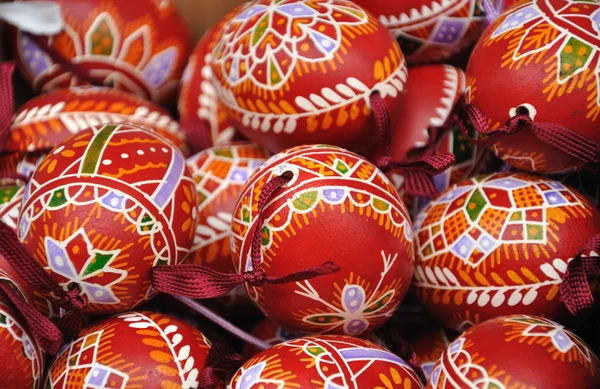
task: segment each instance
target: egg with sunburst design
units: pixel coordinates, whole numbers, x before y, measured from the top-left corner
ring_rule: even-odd
[[[515,134],[501,138],[492,147],[493,151],[505,161],[520,170],[545,173],[558,173],[583,168],[586,162],[556,148],[550,140],[559,137],[563,145],[568,143],[572,136],[564,128],[572,131],[587,140],[580,140],[574,149],[580,150],[593,142],[600,145],[600,77],[600,32],[598,25],[600,14],[600,2],[596,0],[533,0],[522,2],[508,9],[488,27],[472,53],[467,70],[467,100],[480,108],[487,117],[492,128],[502,127],[511,117],[524,112],[536,123],[549,123],[563,128],[554,128],[555,134],[536,137],[533,131],[525,129]]]
[[[105,85],[131,92],[147,99],[160,103],[171,103],[174,99],[178,83],[192,47],[191,38],[184,22],[173,3],[167,0],[129,0],[126,7],[120,0],[58,0],[64,22],[63,30],[55,36],[40,38],[66,61],[76,65],[93,79],[95,85]],[[45,91],[85,84],[87,80],[82,80],[59,65],[38,40],[28,33],[12,28],[12,35],[14,56],[21,71],[36,90]]]
[[[427,389],[484,388],[506,389],[513,388],[566,388],[591,389],[600,387],[600,362],[597,357],[581,339],[569,330],[550,320],[538,316],[522,315],[512,315],[489,320],[469,329],[450,344],[434,367],[427,384]]]
[[[307,389],[330,388],[407,388],[418,389],[423,387],[417,375],[404,360],[382,347],[368,341],[348,336],[332,335],[322,335],[295,339],[272,347],[251,358],[236,372],[227,389],[237,389],[270,387],[284,389],[300,388]]]
[[[376,90],[383,96],[391,112],[395,115],[400,105],[407,76],[406,64],[400,48],[386,29],[368,12],[351,2],[342,0],[258,0],[245,5],[225,23],[212,54],[212,67],[217,93],[234,124],[245,136],[274,152],[297,145],[317,143],[333,144],[354,150],[370,148],[373,138],[374,121],[368,97]]]
[[[337,147],[321,145],[307,145],[289,149],[272,157],[263,164],[250,179],[240,194],[233,215],[231,243],[236,272],[241,273],[248,271],[252,265],[250,253],[256,227],[262,229],[261,251],[264,270],[268,276],[282,276],[331,261],[339,266],[339,272],[302,281],[276,285],[246,286],[248,295],[266,315],[288,330],[310,333],[338,333],[356,336],[381,326],[391,317],[406,294],[412,276],[414,263],[412,226],[405,207],[391,183],[376,167],[358,155]],[[294,176],[290,181],[272,195],[262,213],[264,224],[258,225],[259,215],[258,202],[266,182],[286,172]]]
[[[49,369],[44,387],[48,389],[124,388],[174,388],[191,389],[198,388],[199,381],[206,364],[211,345],[210,341],[198,330],[183,321],[161,313],[143,311],[141,312],[128,312],[105,319],[83,329],[73,341],[65,345],[55,359]]]
[[[448,328],[462,331],[472,325],[494,317],[516,313],[533,314],[559,320],[569,315],[560,297],[559,289],[567,271],[568,263],[578,254],[586,240],[600,233],[600,211],[585,197],[573,189],[557,181],[523,173],[496,173],[461,181],[442,193],[420,213],[415,222],[417,245],[415,275],[413,282],[416,294],[429,313]],[[585,255],[598,256],[596,252],[586,250]]]
[[[131,125],[107,124],[100,126],[93,126],[69,138],[50,152],[37,168],[26,188],[20,217],[18,223],[18,235],[25,248],[56,282],[65,288],[72,283],[78,285],[88,301],[84,313],[101,314],[121,312],[137,305],[153,296],[151,288],[151,271],[154,266],[180,263],[190,251],[195,231],[197,214],[195,185],[180,151],[153,130]]]

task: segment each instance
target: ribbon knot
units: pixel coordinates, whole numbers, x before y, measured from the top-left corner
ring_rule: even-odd
[[[81,294],[81,288],[77,283],[73,283],[69,285],[69,290],[65,292],[64,305],[70,309],[80,311],[84,309],[87,305],[88,301],[87,296]]]
[[[250,271],[243,273],[243,277],[244,281],[253,286],[259,286],[263,284],[264,284],[266,275],[263,271]]]
[[[242,359],[239,355],[225,346],[218,343],[212,345],[206,360],[205,366],[200,375],[198,387],[204,389],[213,389],[219,387],[222,380],[216,375],[219,373],[226,379],[230,378],[241,365]]]
[[[564,303],[567,308],[572,315],[576,315],[581,311],[592,307],[594,303],[594,297],[588,280],[593,277],[600,275],[600,257],[597,256],[600,250],[600,233],[588,239],[584,244],[576,256],[570,261],[560,286],[560,293]],[[582,255],[587,252],[595,252],[596,256],[588,256]]]

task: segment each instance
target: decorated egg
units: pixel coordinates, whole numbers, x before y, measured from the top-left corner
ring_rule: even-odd
[[[196,195],[194,183],[180,151],[154,131],[133,125],[108,124],[100,126],[93,126],[69,138],[49,153],[39,166],[26,187],[21,214],[18,224],[18,235],[24,246],[49,273],[54,280],[65,288],[72,283],[78,285],[88,301],[85,313],[102,314],[125,311],[151,297],[151,272],[153,266],[180,263],[189,252],[192,244],[196,223]]]
[[[469,86],[467,92],[468,101],[476,105],[483,111],[492,127],[501,127],[511,117],[525,110],[535,123],[551,123],[565,127],[587,138],[592,142],[600,142],[598,128],[600,109],[600,82],[596,76],[599,64],[600,34],[597,27],[597,19],[600,3],[596,1],[532,0],[512,7],[489,26],[472,53],[467,72]],[[579,160],[536,138],[532,130],[525,129],[515,134],[500,138],[493,147],[494,152],[505,161],[520,170],[548,173],[560,172],[584,166]]]
[[[577,254],[586,240],[600,232],[600,211],[586,198],[560,182],[523,173],[497,173],[468,179],[454,185],[427,206],[415,221],[416,241],[416,264],[413,285],[420,300],[428,311],[448,328],[461,331],[472,325],[494,317],[515,313],[534,314],[560,320],[568,313],[560,298],[559,288],[571,259]]]
[[[440,360],[436,365],[428,381],[427,388],[496,388],[500,389],[517,388],[571,388],[590,389],[600,387],[600,361],[579,337],[557,323],[542,317],[525,315],[510,315],[489,320],[470,329],[453,341],[444,352]]]
[[[76,339],[64,346],[50,367],[44,387],[48,389],[70,388],[74,389],[95,388],[177,388],[190,389],[198,387],[200,376],[205,366],[211,345],[208,339],[199,331],[185,322],[163,314],[146,311],[142,312],[128,312],[102,320],[82,330]]]
[[[387,321],[404,297],[412,276],[414,263],[412,226],[405,207],[389,180],[373,165],[360,156],[337,147],[318,145],[306,145],[286,150],[265,162],[250,179],[240,194],[233,216],[231,241],[234,262],[238,274],[249,270],[252,264],[250,254],[254,229],[262,228],[262,253],[263,267],[268,276],[278,277],[333,261],[340,267],[341,271],[300,282],[275,285],[253,286],[246,284],[246,290],[250,297],[265,314],[289,330],[311,333],[340,333],[356,336],[368,330],[373,331]],[[262,189],[272,178],[288,171],[294,176],[284,187],[274,194],[263,211],[264,225],[256,227],[259,217],[257,205]]]
[[[275,387],[283,389],[300,388],[312,389],[323,388],[365,388],[369,387],[408,388],[417,389],[423,387],[416,374],[405,361],[384,348],[365,340],[348,336],[332,335],[321,335],[295,339],[272,347],[258,354],[249,360],[237,371],[228,387],[232,389]]]
[[[188,167],[196,184],[198,223],[195,231],[193,247],[185,262],[203,265],[224,273],[231,273],[235,271],[231,257],[230,238],[232,215],[237,199],[245,184],[255,170],[267,159],[268,155],[265,150],[255,144],[247,143],[227,146],[216,146],[205,150],[193,156],[187,160]],[[247,301],[243,287],[239,286],[228,297],[229,303],[233,304],[237,302]]]
[[[417,357],[420,365],[426,378],[428,379],[435,365],[452,340],[456,337],[456,335],[442,328],[436,328],[430,330],[424,331],[418,335],[410,339],[409,341],[413,351]]]
[[[408,63],[437,62],[451,57],[475,42],[485,26],[485,15],[481,0],[412,0],[408,1],[386,0],[356,0],[355,2],[377,16],[381,24],[390,30],[397,39]]]
[[[42,387],[44,363],[44,355],[35,340],[26,327],[24,322],[20,317],[16,316],[14,312],[0,300],[0,348],[2,351],[0,354],[0,363],[2,367],[2,377],[0,380],[0,384],[3,388],[20,389],[38,389]],[[0,282],[5,283],[11,282],[5,278],[4,272],[0,269]]]
[[[213,27],[206,31],[196,46],[183,73],[178,103],[178,109],[182,125],[189,128],[199,126],[205,121],[208,126],[209,134],[203,134],[207,139],[202,139],[206,146],[230,144],[236,136],[236,131],[223,104],[217,96],[217,92],[212,82],[213,75],[212,66],[212,52],[220,36],[221,29],[226,22],[240,10],[237,8],[216,23]]]
[[[58,0],[65,24],[62,32],[45,41],[65,59],[86,71],[97,83],[128,91],[155,102],[168,103],[174,98],[179,80],[192,47],[192,42],[184,22],[170,0],[129,0],[125,6],[120,0]],[[22,72],[36,90],[45,91],[84,84],[86,80],[81,80],[54,62],[36,40],[22,31],[13,31],[14,56]]]
[[[395,114],[400,104],[406,78],[406,64],[400,48],[389,33],[374,17],[352,2],[340,0],[259,0],[245,5],[221,28],[221,35],[212,53],[212,66],[217,92],[234,124],[244,135],[274,152],[296,145],[319,143],[333,144],[352,149],[366,148],[374,139],[374,121],[369,102],[370,95],[377,90],[383,96],[391,112]]]
[[[406,86],[407,96],[401,110],[400,116],[391,132],[390,155],[393,160],[402,161],[407,157],[407,153],[412,149],[424,146],[429,142],[430,138],[427,127],[439,128],[447,124],[457,101],[462,97],[465,89],[465,76],[462,70],[448,65],[428,65],[409,68],[409,76]],[[448,186],[461,180],[466,176],[474,165],[475,153],[475,147],[465,139],[458,128],[454,127],[446,131],[446,134],[437,141],[436,151],[440,153],[446,152],[453,153],[456,158],[456,163],[449,169],[434,177],[434,183],[439,191],[445,190]],[[392,171],[387,174],[401,195],[415,212],[418,208],[414,198],[404,193],[404,177],[401,171]]]
[[[21,181],[10,179],[0,179],[0,221],[4,222],[7,226],[16,231],[18,218],[20,212],[22,199],[25,191],[25,184]]]

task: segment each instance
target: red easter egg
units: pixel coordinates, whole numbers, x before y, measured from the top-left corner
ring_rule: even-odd
[[[219,99],[215,88],[212,82],[213,74],[212,67],[212,52],[220,37],[221,29],[227,21],[239,11],[238,7],[218,21],[215,25],[205,32],[193,51],[182,76],[178,105],[178,109],[181,121],[186,127],[199,126],[202,121],[207,121],[210,131],[209,136],[211,145],[223,145],[230,144],[236,136],[236,131],[223,104]]]
[[[559,320],[568,314],[560,298],[559,289],[569,261],[577,254],[586,240],[592,236],[600,233],[600,212],[588,199],[561,183],[550,179],[522,173],[498,173],[469,179],[456,184],[441,194],[420,213],[415,223],[417,251],[413,285],[420,300],[428,311],[448,328],[460,331],[472,325],[494,317],[511,314],[533,314]]]
[[[12,310],[0,302],[0,348],[2,351],[0,354],[0,364],[2,367],[2,376],[0,379],[0,386],[4,388],[17,389],[38,389],[42,387],[44,363],[44,355],[34,339],[20,318],[14,314]],[[0,270],[0,282],[4,283],[8,281],[4,277],[2,270]]]
[[[17,230],[17,223],[21,207],[23,196],[25,192],[25,184],[11,179],[0,179],[0,221],[4,222],[5,224],[16,232]]]
[[[246,182],[257,168],[268,158],[268,153],[256,144],[247,143],[224,146],[216,146],[205,150],[187,159],[187,165],[196,184],[198,222],[190,255],[186,258],[186,262],[203,265],[224,273],[234,273],[235,269],[231,259],[230,238],[232,216],[238,197]],[[243,287],[239,286],[226,297],[230,304],[247,301]]]
[[[426,378],[428,379],[434,367],[443,353],[451,342],[455,337],[457,336],[442,328],[437,328],[423,332],[409,341],[423,371]]]
[[[199,331],[183,321],[167,315],[151,312],[129,312],[100,321],[82,330],[76,339],[62,349],[49,368],[45,389],[127,388],[177,388],[188,389],[197,388],[211,347],[209,340]]]
[[[78,65],[103,84],[130,92],[159,103],[171,102],[176,92],[178,83],[192,47],[191,38],[184,22],[174,5],[169,0],[130,0],[126,2],[119,0],[58,0],[65,24],[62,31],[47,42],[67,60]],[[55,64],[31,37],[16,29],[13,33],[14,56],[21,71],[36,90],[45,91],[63,88],[86,83]]]
[[[600,361],[579,337],[560,325],[545,318],[525,315],[512,315],[492,319],[477,325],[464,333],[450,344],[435,367],[428,381],[427,388],[435,389],[490,388],[504,389],[515,388],[591,389],[600,387]]]
[[[360,388],[391,387],[419,389],[423,387],[416,374],[405,361],[384,348],[365,340],[348,336],[332,335],[321,335],[295,339],[272,347],[253,357],[238,370],[228,386],[232,389],[278,388],[282,389],[301,388],[305,389],[330,388]]]
[[[275,193],[263,212],[264,220],[262,244],[263,268],[268,276],[281,276],[332,261],[340,267],[339,272],[299,282],[276,285],[245,286],[249,296],[266,315],[290,330],[312,333],[342,333],[356,336],[368,330],[372,331],[384,324],[405,296],[413,271],[413,236],[411,223],[404,205],[390,182],[376,167],[358,155],[333,146],[308,145],[290,149],[274,156],[262,165],[247,183],[240,195],[233,215],[232,234],[232,251],[237,273],[243,273],[251,267],[251,241],[259,218],[257,204],[264,185],[274,177],[287,171],[293,173],[293,178],[279,191]]]
[[[598,71],[600,38],[597,25],[600,3],[595,1],[532,0],[513,7],[504,13],[489,26],[472,53],[467,72],[469,86],[467,92],[468,100],[482,109],[492,127],[502,127],[511,116],[515,116],[519,107],[525,108],[534,121],[554,123],[568,128],[595,142],[600,142],[599,122],[600,108]],[[514,135],[501,138],[493,147],[494,152],[505,161],[520,170],[553,173],[582,167],[582,162],[537,139],[531,130],[525,129]]]
[[[61,286],[66,287],[72,283],[77,284],[88,300],[86,313],[103,314],[123,311],[135,306],[151,297],[151,271],[153,266],[180,263],[188,253],[192,244],[196,223],[196,196],[194,184],[181,152],[154,131],[133,125],[109,124],[88,128],[69,138],[48,154],[38,167],[29,182],[24,195],[18,234],[24,246]]]
[[[397,39],[404,54],[409,64],[440,61],[451,57],[475,42],[480,35],[485,25],[485,15],[481,0],[409,0],[405,1],[391,0],[356,0],[355,2],[377,16],[381,24],[390,30]]]
[[[274,152],[293,146],[312,143],[334,144],[352,149],[365,148],[373,141],[374,122],[368,98],[375,91],[379,91],[394,114],[399,107],[406,77],[406,64],[400,48],[386,29],[371,15],[353,3],[341,0],[259,0],[246,5],[223,26],[220,38],[212,54],[215,87],[236,127],[247,137]]]
[[[427,127],[441,127],[447,122],[452,113],[454,106],[463,95],[466,83],[463,71],[455,67],[447,65],[429,65],[410,68],[408,80],[406,86],[407,96],[401,110],[400,116],[391,132],[390,156],[395,160],[399,161],[404,160],[411,149],[423,146],[430,140]],[[463,179],[473,166],[475,157],[475,149],[473,145],[466,141],[458,128],[452,128],[439,141],[435,150],[440,153],[447,152],[455,154],[456,163],[449,169],[434,177],[434,182],[438,190],[443,191],[450,185]],[[414,205],[412,208],[416,211],[415,199],[404,192],[404,177],[401,172],[390,171],[387,175],[408,204]]]

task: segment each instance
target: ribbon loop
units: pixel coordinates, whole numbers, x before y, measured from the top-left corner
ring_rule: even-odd
[[[0,64],[0,101],[2,102],[0,105],[0,152],[3,151],[10,129],[12,123],[13,111],[14,108],[13,103],[14,98],[13,93],[12,77],[15,66],[13,62],[8,62]]]
[[[241,356],[232,350],[221,344],[216,343],[211,346],[203,371],[200,376],[198,388],[207,389],[214,389],[218,387],[221,381],[217,375],[219,373],[228,378],[234,374],[241,364],[242,360]]]
[[[561,284],[560,285],[560,293],[564,303],[567,308],[572,315],[576,315],[581,311],[589,308],[594,305],[594,297],[588,280],[592,277],[600,275],[600,256],[597,255],[600,251],[600,233],[588,239],[579,252],[569,263]],[[597,256],[583,256],[587,252],[594,252]]]

